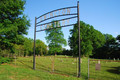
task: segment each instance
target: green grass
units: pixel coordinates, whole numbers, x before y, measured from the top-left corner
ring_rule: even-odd
[[[94,79],[105,80],[120,80],[120,71],[119,73],[120,62],[109,62],[101,61],[101,70],[99,71],[95,70],[95,63],[96,65],[97,61],[90,61],[90,77]]]
[[[45,60],[45,56],[41,57],[36,57],[36,70],[33,70],[33,57],[18,57],[16,61],[16,67],[15,65],[15,61],[10,64],[2,65],[0,65],[0,80],[34,80],[32,79],[39,80],[87,80],[88,76],[88,62],[87,58],[82,58],[81,69],[81,78],[77,78],[76,76],[77,76],[76,64],[78,62],[74,59],[76,58],[67,58],[64,56],[57,56],[55,57],[54,68],[54,74],[50,72],[52,72],[52,62],[54,58],[53,56],[48,56],[47,55]],[[118,62],[107,62],[107,63],[102,61],[101,64],[101,69],[100,71],[96,71],[95,68],[95,63],[96,65],[97,61],[90,61],[90,79],[88,80],[119,80],[120,78],[120,72],[119,74],[118,70],[120,66],[120,63]],[[61,63],[61,58],[64,61],[62,62]],[[51,57],[51,59],[49,58]]]
[[[60,75],[51,74],[47,72],[39,71],[35,71],[28,68],[29,69],[20,67],[11,66],[7,64],[8,65],[1,65],[0,68],[0,80],[68,80],[72,79],[73,80],[77,80],[77,78],[70,76],[68,77]]]

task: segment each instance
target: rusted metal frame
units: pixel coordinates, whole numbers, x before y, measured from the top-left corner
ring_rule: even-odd
[[[77,8],[77,6],[73,6],[71,7],[67,7],[54,10],[46,13],[42,15],[37,18],[38,19],[43,16],[52,12],[64,9],[73,8]]]
[[[64,27],[71,26],[75,24],[69,24],[71,25],[67,25],[58,27],[46,29],[35,31],[38,32],[47,30],[54,29]]]
[[[68,8],[77,8],[77,10],[78,10],[78,5],[77,6],[73,6],[73,7],[65,7],[65,8],[60,8],[60,9],[57,9],[49,12],[42,15],[37,18],[35,18],[35,32],[34,32],[34,54],[33,54],[33,68],[35,70],[35,40],[36,40],[36,32],[39,32],[39,31],[44,31],[44,30],[39,30],[39,31],[36,31],[36,28],[38,25],[37,25],[38,23],[36,23],[37,22],[37,19],[39,19],[41,17],[45,15],[55,11],[62,10],[62,9],[68,9]],[[60,27],[67,27],[67,26],[71,26],[75,24],[65,25],[65,26],[55,27],[55,28],[60,28]],[[73,18],[73,17],[70,17],[70,18],[62,19],[57,21],[62,21],[62,20],[70,19]],[[52,18],[54,18],[54,17],[48,18],[48,19],[42,20],[42,23],[44,21]],[[64,14],[64,15],[76,15],[75,13],[74,14]],[[75,17],[78,17],[78,11],[77,11],[77,16],[74,17],[75,18]],[[63,15],[59,15],[59,16],[63,16]],[[50,29],[54,29],[54,28],[50,28]],[[45,29],[45,30],[49,30],[49,29]],[[52,22],[49,22],[49,23],[52,23]],[[79,4],[79,3],[78,3]],[[56,16],[55,17],[56,17]],[[57,16],[58,17],[58,16]],[[48,23],[47,23],[48,24]],[[43,25],[43,24],[42,24]],[[39,25],[40,26],[40,25]],[[80,61],[79,62],[80,62]]]
[[[77,15],[77,13],[71,13],[73,14],[68,14],[60,15],[48,18],[41,21],[35,24],[38,24],[49,19],[61,16],[73,15]]]
[[[75,17],[71,17],[58,20],[54,21],[55,22],[65,20],[73,18],[76,18],[78,16],[73,16]],[[50,22],[38,25],[36,25],[36,27],[41,26],[46,24],[53,23],[53,21]]]
[[[78,52],[79,56],[79,70],[78,77],[81,77],[81,68],[80,57],[81,53],[80,42],[80,25],[79,12],[79,0],[77,3],[77,7],[78,19],[78,50],[79,54]]]
[[[34,36],[34,48],[33,61],[33,68],[35,71],[35,47],[36,35],[36,22],[37,20],[35,16],[35,23]]]

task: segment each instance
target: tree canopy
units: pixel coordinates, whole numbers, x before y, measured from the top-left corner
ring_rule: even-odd
[[[48,50],[47,49],[47,45],[44,45],[46,44],[42,41],[38,39],[36,41],[36,46],[35,51],[36,49],[35,53],[36,51],[36,55],[42,55],[47,54]]]
[[[1,0],[0,3],[0,48],[3,49],[12,48],[12,47],[11,43],[18,44],[22,44],[24,43],[23,36],[24,35],[28,34],[27,33],[27,31],[30,26],[30,21],[24,13],[23,15],[23,12],[25,8],[24,6],[26,2],[25,0],[24,1],[22,0]]]
[[[117,39],[120,43],[120,36],[119,34],[116,38],[116,41]]]
[[[51,27],[56,29],[50,29],[45,31],[46,33],[46,37],[45,37],[47,41],[49,49],[49,54],[54,54],[58,52],[61,52],[62,50],[62,45],[66,46],[67,43],[65,39],[64,40],[64,35],[62,31],[61,30],[62,28],[61,27],[57,28],[54,27],[58,27],[58,25],[55,26],[55,24],[56,23],[52,23]],[[60,27],[60,23],[59,22],[56,22],[57,25],[58,23]],[[54,22],[54,21],[53,20],[53,22]]]
[[[101,32],[98,31],[93,28],[94,27],[90,25],[85,23],[86,22],[80,21],[80,39],[81,43],[80,41],[81,45],[81,55],[88,56],[93,54],[93,50],[96,48],[97,48],[101,47],[104,43],[105,42],[104,37]],[[70,35],[69,37],[69,45],[73,51],[73,54],[78,55],[78,24],[76,23],[73,28],[73,29],[70,30],[71,37]]]

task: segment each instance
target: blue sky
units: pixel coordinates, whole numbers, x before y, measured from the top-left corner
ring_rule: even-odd
[[[34,29],[35,21],[35,17],[39,17],[39,16],[43,15],[43,14],[53,10],[66,7],[77,6],[77,1],[79,1],[80,13],[80,20],[85,22],[86,23],[91,25],[96,29],[103,33],[107,33],[113,35],[115,38],[119,33],[120,35],[120,0],[26,0],[25,11],[24,9],[24,14],[28,15],[28,17],[31,21],[31,26],[28,31],[28,35],[26,37],[35,39],[34,38]],[[68,27],[62,28],[62,30],[64,34],[64,37],[67,41],[69,36],[70,36],[69,29],[72,29],[73,27],[74,26],[70,26]],[[40,32],[39,31],[36,35],[36,39],[39,39],[43,41],[47,44],[45,38],[46,35],[44,31]],[[76,20],[71,20],[70,22],[76,23]],[[69,46],[67,46],[66,49],[69,49]],[[71,12],[72,14],[72,9]]]

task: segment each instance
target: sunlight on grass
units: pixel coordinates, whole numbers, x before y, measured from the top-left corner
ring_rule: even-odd
[[[84,80],[88,79],[88,59],[86,58],[82,58],[81,69],[81,78],[77,78],[77,64],[76,58],[69,58],[58,56],[54,58],[53,56],[45,56],[41,57],[36,57],[36,70],[33,70],[33,57],[18,57],[16,61],[16,67],[14,60],[11,64],[1,65],[0,68],[0,80],[2,79],[9,80],[13,80],[11,79],[18,80],[23,80],[27,79],[31,80],[35,79],[44,80],[76,80],[81,79],[79,80]],[[119,80],[120,78],[120,74],[117,69],[119,69],[120,63],[118,62],[109,62],[101,61],[101,70],[99,71],[95,70],[95,64],[99,62],[97,61],[90,61],[89,66],[90,80]],[[53,66],[53,59],[54,61],[54,72],[52,68]]]

